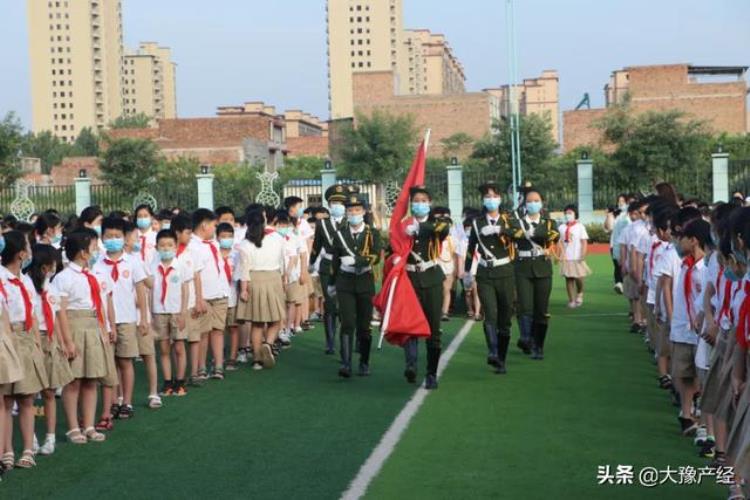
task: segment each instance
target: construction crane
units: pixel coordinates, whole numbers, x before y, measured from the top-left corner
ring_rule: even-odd
[[[575,110],[579,110],[580,109],[584,106],[586,106],[586,109],[591,109],[589,93],[584,93],[584,95],[582,99],[576,107]]]

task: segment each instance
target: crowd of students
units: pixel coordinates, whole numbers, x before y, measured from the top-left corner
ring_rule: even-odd
[[[619,213],[610,217],[615,269],[615,290],[627,298],[632,323],[630,331],[644,336],[656,364],[659,386],[672,394],[672,402],[679,410],[677,421],[681,434],[692,437],[701,457],[710,459],[713,467],[734,466],[735,484],[730,488],[729,499],[742,499],[744,481],[750,477],[750,386],[748,382],[748,343],[750,339],[750,277],[748,266],[750,255],[750,207],[743,206],[744,198],[735,195],[728,203],[707,204],[681,199],[671,185],[662,183],[656,186],[655,194],[643,197],[620,195]]]

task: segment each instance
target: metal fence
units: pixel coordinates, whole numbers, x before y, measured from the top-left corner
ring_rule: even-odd
[[[35,212],[40,212],[50,208],[54,208],[64,214],[71,214],[75,212],[75,191],[74,186],[29,186],[27,190],[28,198],[33,204]],[[7,214],[12,212],[12,204],[18,197],[18,190],[14,187],[7,187],[0,190],[0,213]]]
[[[739,191],[745,196],[750,195],[750,159],[743,160],[729,160],[729,183],[730,195],[735,192]]]

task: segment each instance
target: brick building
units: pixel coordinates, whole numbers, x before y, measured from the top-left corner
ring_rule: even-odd
[[[442,153],[441,140],[460,132],[466,133],[476,140],[490,132],[493,120],[500,118],[500,104],[498,98],[487,92],[474,92],[446,95],[394,95],[394,76],[392,71],[378,71],[374,72],[358,72],[353,74],[353,96],[355,113],[370,115],[377,109],[393,115],[412,114],[415,118],[418,129],[432,128],[431,144],[429,150],[429,157],[440,157]]]
[[[629,67],[613,72],[604,90],[607,107],[620,103],[628,96],[631,108],[637,113],[675,109],[685,112],[689,118],[705,121],[714,132],[723,132],[738,134],[749,131],[747,101],[748,87],[745,76],[748,67],[736,66],[694,66],[686,64],[642,66]],[[606,108],[585,110],[572,110],[563,112],[563,147],[567,150],[586,145],[599,145],[602,141],[601,132],[593,126],[594,122],[604,114]]]

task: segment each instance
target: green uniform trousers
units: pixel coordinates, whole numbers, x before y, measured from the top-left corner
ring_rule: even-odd
[[[412,279],[412,273],[408,273],[414,287],[416,294],[430,327],[431,335],[426,341],[427,347],[431,347],[437,349],[441,349],[441,325],[443,298],[442,282],[435,285],[424,287],[420,287],[415,284],[419,279]]]
[[[535,277],[531,275],[523,274],[516,274],[516,284],[518,299],[519,315],[533,317],[533,322],[541,324],[547,324],[549,317],[548,309],[549,305],[549,300],[552,288],[552,277]]]
[[[511,320],[513,312],[514,293],[516,284],[513,275],[499,278],[487,278],[477,277],[477,281],[478,293],[484,315],[484,322],[488,325],[496,327],[498,336],[510,336],[511,328]]]
[[[338,304],[335,296],[329,296],[328,287],[331,283],[331,266],[330,262],[323,259],[320,265],[319,273],[321,284],[324,301],[324,313],[334,315],[338,314]]]

